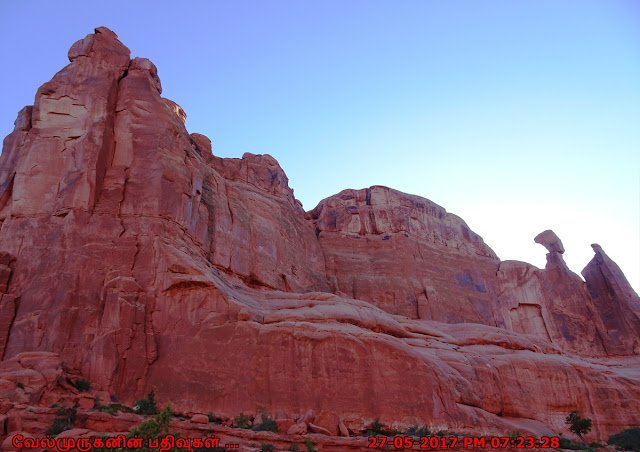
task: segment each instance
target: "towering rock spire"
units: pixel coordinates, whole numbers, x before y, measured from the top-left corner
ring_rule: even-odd
[[[1,171],[2,184],[13,178],[10,212],[23,215],[62,213],[75,208],[92,210],[102,188],[105,172],[113,153],[114,118],[119,81],[127,71],[130,52],[111,30],[101,27],[92,34],[74,44],[69,51],[69,64],[38,90],[33,108],[24,110],[19,117],[14,131],[6,140]]]

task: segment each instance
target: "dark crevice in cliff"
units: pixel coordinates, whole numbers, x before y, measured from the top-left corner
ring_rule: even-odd
[[[128,67],[123,72],[112,85],[109,90],[106,103],[107,114],[102,141],[102,146],[97,156],[95,172],[95,179],[94,196],[89,208],[92,213],[98,204],[103,191],[108,169],[112,166],[117,144],[115,140],[116,132],[117,103],[120,96],[120,82],[125,78],[128,73]]]
[[[14,306],[13,307],[12,314],[9,319],[7,323],[6,334],[6,338],[5,336],[3,346],[2,353],[0,357],[0,361],[4,361],[8,342],[11,335],[12,328],[18,311],[20,297],[16,297],[13,302]]]
[[[128,75],[129,69],[127,69],[129,68],[125,69],[122,75],[122,76],[119,77],[117,81],[119,83]]]
[[[12,196],[13,190],[13,186],[16,173],[17,172],[13,171],[10,176],[0,187],[0,212],[5,207]]]

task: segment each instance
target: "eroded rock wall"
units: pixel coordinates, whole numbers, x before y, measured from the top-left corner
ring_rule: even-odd
[[[494,252],[459,218],[427,199],[405,194],[386,187],[375,186],[364,190],[346,190],[322,201],[307,215],[315,226],[319,241],[324,253],[329,282],[334,292],[372,303],[390,313],[403,315],[416,319],[436,320],[448,323],[461,322],[473,322],[496,326],[504,326],[503,320],[494,314],[498,311],[496,295],[498,291],[496,276],[499,261]]]
[[[310,410],[324,414],[320,419],[338,419],[349,432],[361,432],[375,417],[399,427],[417,423],[498,435],[518,428],[541,435],[561,431],[567,412],[577,408],[594,420],[594,432],[602,436],[630,426],[639,416],[638,299],[620,271],[600,249],[585,271],[586,284],[566,268],[554,237],[543,242],[552,248],[544,271],[523,263],[502,262],[462,220],[426,199],[378,186],[363,190],[344,190],[305,214],[289,187],[286,175],[272,156],[245,154],[242,159],[221,159],[211,154],[211,141],[184,128],[185,113],[177,104],[161,97],[161,84],[154,64],[143,58],[129,59],[129,52],[109,29],[100,28],[70,48],[70,64],[38,91],[34,107],[22,109],[0,159],[0,349],[7,374],[3,411],[25,401],[11,376],[24,356],[53,356],[50,375],[29,389],[29,403],[47,403],[48,391],[64,383],[59,368],[90,380],[96,388],[130,402],[152,390],[186,414],[214,412],[232,417],[242,412],[281,412],[303,434],[309,425],[299,420]],[[341,431],[338,425],[329,425],[325,431]]]
[[[588,356],[619,355],[635,355],[639,353],[638,298],[619,268],[597,247],[595,260],[585,269],[586,283],[568,268],[562,256],[565,247],[553,231],[544,231],[534,239],[548,249],[547,264],[543,270],[526,263],[511,261],[501,262],[490,248],[459,218],[429,200],[380,186],[361,190],[345,190],[320,202],[307,216],[313,223],[325,257],[328,280],[334,293],[369,302],[390,313],[417,319],[435,320],[447,323],[471,322],[504,328],[520,333],[536,335],[559,346],[564,350]]]
[[[214,157],[203,152],[207,142],[189,135],[184,126],[184,113],[176,104],[161,97],[161,85],[154,65],[144,58],[129,59],[129,52],[109,29],[101,28],[73,46],[69,54],[71,63],[38,91],[34,108],[21,111],[14,132],[6,139],[0,167],[2,195],[0,247],[15,257],[13,278],[2,307],[7,345],[0,343],[7,358],[26,350],[45,350],[63,354],[72,366],[81,367],[99,383],[128,395],[144,390],[147,367],[157,359],[157,340],[152,320],[154,310],[176,296],[176,287],[186,290],[210,285],[197,279],[190,263],[228,273],[231,280],[259,287],[298,292],[327,289],[323,258],[313,231],[287,185],[286,177],[272,157],[247,155],[226,165],[217,163],[226,180],[211,164]],[[256,176],[265,166],[276,176],[262,179]],[[181,280],[168,284],[165,275],[183,275]],[[201,290],[200,301],[208,299],[206,290]]]

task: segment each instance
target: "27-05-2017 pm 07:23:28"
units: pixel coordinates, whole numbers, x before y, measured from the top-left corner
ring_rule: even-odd
[[[379,449],[391,446],[399,450],[416,448],[428,450],[443,449],[451,449],[457,446],[466,449],[482,449],[486,448],[497,449],[517,448],[532,449],[536,448],[549,449],[559,447],[559,437],[543,437],[537,438],[528,436],[506,437],[493,436],[487,437],[481,437],[467,436],[459,438],[456,436],[426,436],[422,437],[400,436],[387,437],[385,436],[369,437],[369,442],[368,447],[371,449]]]

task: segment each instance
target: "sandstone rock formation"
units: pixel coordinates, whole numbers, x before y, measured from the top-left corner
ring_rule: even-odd
[[[329,283],[333,292],[372,303],[390,313],[403,315],[415,319],[437,320],[448,323],[465,321],[501,326],[493,314],[498,308],[495,294],[498,290],[495,276],[499,262],[494,252],[458,217],[426,199],[409,195],[385,187],[375,186],[364,190],[345,190],[320,202],[307,216],[313,222],[324,254]]]
[[[564,247],[561,241],[554,232],[550,230],[546,230],[536,236],[534,239],[535,242],[541,244],[551,253],[557,252],[558,253],[563,254],[565,251]]]
[[[163,97],[155,65],[143,58],[133,58],[112,31],[102,27],[71,47],[68,65],[38,91],[34,105],[20,111],[14,132],[5,139],[0,164],[0,412],[7,433],[43,434],[43,424],[30,418],[25,403],[40,411],[54,402],[80,400],[69,382],[81,377],[90,381],[99,400],[114,398],[129,403],[153,390],[160,401],[171,401],[176,411],[200,425],[209,411],[228,420],[239,414],[270,413],[290,435],[315,431],[344,436],[363,432],[375,418],[399,429],[415,424],[482,434],[501,434],[518,429],[538,435],[565,432],[564,417],[575,408],[594,420],[594,435],[601,439],[640,420],[640,301],[617,266],[595,245],[596,257],[583,271],[586,283],[565,266],[561,241],[550,230],[535,238],[549,250],[545,270],[517,261],[503,261],[459,218],[426,199],[382,187],[342,191],[305,213],[293,194],[283,170],[272,156],[247,154],[237,160],[212,156],[209,138],[185,130],[183,109]],[[115,425],[107,413],[92,413],[87,398],[80,427],[95,431],[127,431],[133,421]],[[330,450],[354,450],[343,444]]]

